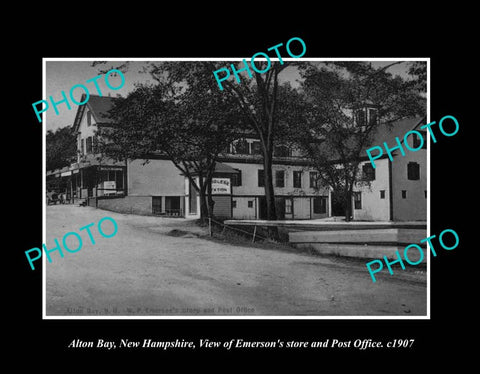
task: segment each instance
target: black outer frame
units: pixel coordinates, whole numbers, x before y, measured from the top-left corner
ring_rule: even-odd
[[[22,142],[20,162],[28,168],[17,174],[15,188],[23,198],[17,201],[16,211],[21,210],[22,235],[17,234],[13,262],[8,264],[14,271],[14,295],[6,313],[15,319],[16,326],[9,348],[19,352],[27,341],[31,350],[28,354],[41,360],[56,357],[98,356],[107,352],[95,349],[89,351],[68,349],[67,345],[76,337],[83,340],[110,339],[151,340],[202,339],[228,341],[233,338],[248,340],[287,340],[307,341],[331,339],[350,340],[370,338],[384,340],[415,338],[414,346],[407,350],[383,350],[331,349],[327,351],[309,350],[238,350],[234,352],[221,350],[167,350],[109,351],[108,358],[130,357],[133,353],[158,360],[205,356],[215,358],[220,354],[234,357],[246,355],[261,357],[263,361],[288,359],[297,354],[316,357],[322,362],[332,358],[336,360],[352,356],[358,359],[366,358],[373,366],[378,353],[392,360],[401,358],[404,364],[413,364],[412,358],[426,360],[426,353],[435,352],[435,357],[453,354],[454,345],[463,341],[462,334],[470,325],[467,301],[459,304],[459,291],[469,286],[466,280],[473,272],[473,264],[466,243],[467,233],[462,224],[467,219],[463,204],[459,204],[462,195],[459,184],[459,165],[470,162],[465,157],[466,132],[469,126],[467,101],[463,99],[469,88],[459,76],[468,62],[468,57],[462,57],[461,46],[452,42],[446,46],[445,41],[438,33],[418,28],[402,34],[388,33],[385,41],[359,43],[357,38],[330,37],[320,30],[308,30],[304,27],[279,27],[248,37],[243,29],[236,33],[218,30],[210,34],[175,34],[169,39],[159,31],[156,38],[140,44],[126,43],[126,38],[110,39],[109,43],[87,44],[79,50],[74,42],[60,46],[47,43],[28,49],[22,57],[23,71],[29,73],[20,77],[19,91],[16,95],[14,117],[14,137]],[[445,115],[454,115],[460,123],[460,133],[450,138],[439,136],[437,144],[431,144],[430,198],[431,202],[431,234],[438,234],[446,228],[454,229],[460,236],[460,245],[453,251],[437,250],[437,258],[432,258],[431,275],[431,320],[183,320],[42,320],[42,292],[41,267],[31,271],[23,251],[42,245],[42,128],[30,105],[42,97],[42,57],[228,57],[251,56],[276,44],[287,41],[294,36],[302,37],[307,47],[306,57],[431,57],[431,121],[437,121]]]

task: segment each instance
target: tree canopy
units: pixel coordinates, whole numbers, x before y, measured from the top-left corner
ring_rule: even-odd
[[[61,168],[67,166],[76,161],[77,148],[76,139],[72,126],[65,126],[54,131],[48,130],[46,134],[46,166],[47,170],[52,170]]]

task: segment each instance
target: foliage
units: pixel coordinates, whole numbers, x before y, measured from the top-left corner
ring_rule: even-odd
[[[76,152],[77,148],[76,141],[76,137],[72,125],[57,129],[56,131],[48,130],[46,134],[46,166],[47,170],[52,170],[61,168],[67,166],[76,161]]]
[[[140,85],[125,98],[118,98],[110,113],[116,126],[100,130],[101,148],[106,155],[117,159],[140,158],[147,160],[156,155],[168,157],[184,175],[188,177],[193,186],[200,193],[202,217],[207,215],[205,199],[207,191],[211,188],[211,180],[218,157],[236,135],[238,131],[233,122],[239,123],[239,118],[227,95],[221,94],[209,77],[211,73],[209,65],[201,62],[164,62],[150,65],[152,76],[156,79],[156,84]],[[213,201],[210,195],[208,215],[212,215]],[[197,174],[200,178],[198,185],[194,178]]]
[[[370,145],[377,127],[391,125],[396,121],[403,118],[418,115],[425,115],[425,100],[411,84],[398,76],[393,76],[383,68],[376,68],[365,62],[336,62],[325,66],[314,63],[305,64],[300,66],[301,75],[304,80],[301,87],[304,100],[299,102],[303,109],[303,115],[297,117],[296,126],[290,136],[307,158],[311,160],[317,170],[320,184],[331,187],[336,195],[343,196],[346,220],[350,220],[351,210],[351,201],[353,189],[356,184],[363,181],[363,175],[359,171],[359,165],[364,157],[364,148]],[[377,115],[375,121],[365,121],[361,123],[355,119],[356,114],[368,107],[375,108]]]

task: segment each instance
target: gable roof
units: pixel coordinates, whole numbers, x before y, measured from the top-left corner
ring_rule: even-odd
[[[417,117],[410,117],[398,120],[390,124],[384,124],[376,127],[375,131],[373,134],[371,145],[365,147],[364,151],[369,148],[376,145],[383,146],[383,143],[386,142],[388,146],[394,147],[395,143],[395,138],[398,137],[403,144],[404,135],[408,132],[418,127],[421,123],[425,122],[425,118]]]
[[[86,104],[82,105],[78,107],[76,115],[73,126],[75,132],[78,131],[82,117],[87,106],[94,118],[96,123],[100,125],[105,125],[112,124],[113,122],[108,113],[112,108],[116,99],[115,97],[92,95],[90,95],[89,99]],[[82,94],[81,102],[85,101],[85,94]]]

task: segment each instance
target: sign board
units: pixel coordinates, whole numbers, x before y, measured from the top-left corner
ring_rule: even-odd
[[[116,181],[104,181],[103,184],[104,191],[104,195],[115,194],[116,194]]]
[[[231,194],[231,183],[229,178],[212,178],[212,193],[213,195],[218,194]]]
[[[109,170],[107,171],[122,171],[123,169],[123,167],[109,166],[101,166],[100,165],[99,170],[105,171]]]

